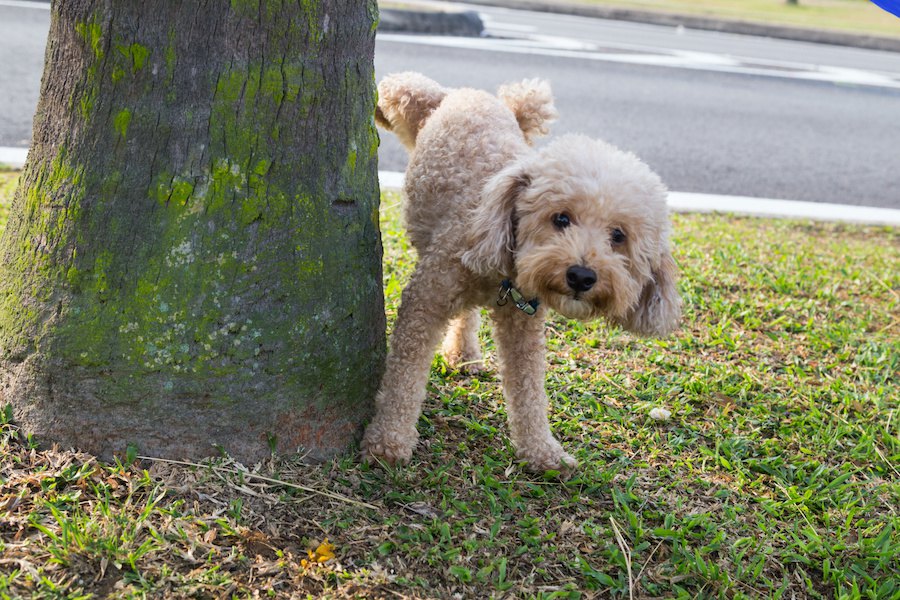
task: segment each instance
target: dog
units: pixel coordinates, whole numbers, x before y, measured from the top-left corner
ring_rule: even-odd
[[[544,323],[548,308],[580,321],[604,318],[640,335],[665,335],[678,327],[681,301],[676,288],[676,267],[670,251],[667,191],[659,177],[634,155],[583,135],[565,135],[536,150],[533,140],[545,134],[557,114],[549,84],[537,79],[501,86],[496,96],[472,88],[448,89],[420,74],[408,72],[388,76],[379,83],[375,123],[396,135],[410,153],[404,188],[404,214],[409,237],[419,259],[402,299],[373,416],[361,443],[363,460],[400,464],[409,462],[418,438],[417,427],[433,355],[443,337],[442,352],[451,366],[477,371],[482,360],[478,336],[480,307],[488,307],[492,321],[511,437],[518,458],[532,471],[572,470],[577,464],[550,432],[545,381]]]

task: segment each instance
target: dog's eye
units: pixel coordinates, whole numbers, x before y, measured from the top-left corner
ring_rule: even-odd
[[[626,236],[624,232],[619,228],[614,228],[611,233],[611,237],[610,238],[613,245],[620,245],[624,244],[626,240]]]
[[[570,216],[566,213],[557,213],[552,216],[552,221],[554,226],[559,229],[564,229],[571,225],[571,220]]]

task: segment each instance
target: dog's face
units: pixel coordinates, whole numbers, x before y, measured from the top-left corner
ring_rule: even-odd
[[[486,184],[473,224],[471,244],[463,259],[469,267],[484,272],[491,268],[514,276],[517,287],[528,297],[535,297],[566,317],[586,320],[604,317],[640,334],[665,334],[676,327],[680,314],[680,302],[675,285],[675,266],[670,254],[668,238],[669,224],[664,186],[642,161],[609,145],[581,136],[563,136],[553,143],[503,170]]]

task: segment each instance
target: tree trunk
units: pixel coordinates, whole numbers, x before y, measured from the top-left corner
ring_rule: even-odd
[[[0,247],[0,403],[12,403],[19,424],[43,439],[108,457],[134,443],[142,453],[195,458],[224,449],[244,462],[302,448],[316,458],[331,455],[352,443],[369,411],[382,368],[384,345],[373,69],[375,0],[233,0],[229,2],[56,0],[32,147]]]

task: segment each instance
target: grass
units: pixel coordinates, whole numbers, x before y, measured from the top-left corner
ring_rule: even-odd
[[[0,598],[183,597],[470,598],[781,598],[900,599],[900,416],[898,412],[900,231],[893,229],[700,215],[675,215],[675,242],[686,309],[683,331],[665,340],[641,340],[601,324],[581,324],[557,318],[547,324],[552,427],[582,466],[568,482],[526,473],[517,465],[506,434],[503,403],[494,369],[476,377],[459,375],[436,357],[419,429],[423,438],[410,467],[388,471],[359,465],[352,454],[317,467],[293,457],[243,467],[225,457],[196,466],[133,457],[111,466],[84,454],[40,445],[16,427],[8,407],[0,412]],[[383,208],[387,310],[391,321],[413,261],[399,223],[398,197],[387,193]],[[648,416],[657,406],[671,410],[671,418],[660,422]],[[12,175],[0,174],[0,189],[9,192]]]
[[[659,11],[737,20],[813,28],[817,28],[896,37],[900,36],[900,19],[866,0],[799,0],[798,5],[790,5],[782,0],[573,0],[582,3],[615,6],[654,11]]]

